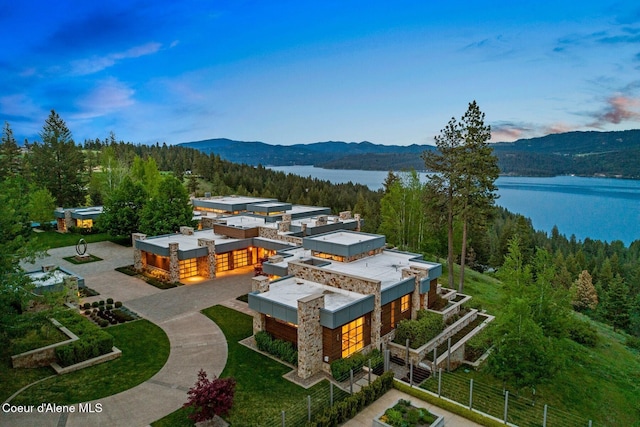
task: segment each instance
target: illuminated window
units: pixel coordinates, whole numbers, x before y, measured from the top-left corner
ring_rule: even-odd
[[[249,251],[246,249],[242,250],[233,251],[233,268],[237,268],[245,266],[250,265]]]
[[[87,219],[81,220],[83,219],[79,219],[77,220],[76,221],[76,226],[79,228],[92,228],[93,224],[93,220],[91,219]]]
[[[342,326],[341,330],[342,340],[342,357],[345,358],[356,352],[364,347],[364,316]]]
[[[397,300],[391,302],[391,308],[390,312],[391,316],[391,326],[392,328],[396,326],[397,316],[397,309],[396,311],[397,304]]]
[[[221,254],[216,254],[216,272],[220,272],[227,271],[230,269],[229,257],[230,253],[225,253]]]
[[[151,253],[147,252],[145,256],[147,265],[161,269],[165,271],[169,271],[169,267],[170,261],[168,257],[161,256]]]
[[[197,265],[197,261],[196,257],[191,259],[183,260],[179,261],[179,270],[180,278],[182,279],[190,277],[197,276],[198,272]]]
[[[401,312],[406,312],[410,307],[410,300],[411,302],[410,294],[407,294],[401,298]]]
[[[320,258],[327,259],[340,262],[344,262],[344,257],[342,256],[324,253],[318,252],[313,252],[313,256]]]

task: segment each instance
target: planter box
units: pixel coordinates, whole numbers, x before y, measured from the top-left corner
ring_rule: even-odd
[[[118,358],[122,355],[122,351],[115,347],[112,347],[112,351],[103,355],[75,364],[66,367],[62,367],[57,363],[51,363],[51,367],[55,370],[58,375],[64,374],[82,369],[88,367],[95,365]]]
[[[381,420],[382,416],[385,414],[386,410],[378,415],[372,420],[372,426],[375,427],[393,427]],[[429,412],[436,417],[436,420],[430,424],[430,427],[444,427],[444,417],[434,414],[429,411]],[[387,409],[393,408],[395,405],[393,406]],[[418,408],[420,407],[415,407]]]
[[[56,348],[74,341],[78,340],[79,338],[65,327],[61,325],[56,319],[50,319],[53,324],[62,332],[69,337],[69,339],[43,347],[25,352],[20,354],[11,356],[12,364],[12,368],[33,368],[47,366],[56,361],[55,350]]]

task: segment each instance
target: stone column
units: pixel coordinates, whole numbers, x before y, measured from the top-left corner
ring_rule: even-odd
[[[421,279],[427,277],[428,271],[410,267],[402,270],[402,278],[413,277],[414,279],[414,290],[412,294],[411,319],[417,319],[417,312],[421,309],[426,307],[420,307],[420,285]]]
[[[257,292],[261,293],[268,292],[270,288],[270,284],[268,276],[258,276],[252,278],[252,292]],[[257,332],[265,330],[265,315],[261,313],[256,311],[253,317],[253,333],[256,334]]]
[[[206,278],[215,278],[216,274],[216,270],[215,269],[216,265],[215,250],[215,240],[211,239],[204,238],[200,238],[198,241],[198,246],[201,247],[206,246],[208,251],[207,256],[203,257],[198,260],[198,274]]]
[[[302,236],[306,236],[307,234],[307,223],[301,223],[301,232]]]
[[[201,219],[201,229],[212,229],[214,225],[215,221],[216,222],[214,218],[203,216]]]
[[[143,271],[146,266],[146,260],[142,256],[142,251],[136,246],[136,241],[140,241],[145,240],[147,236],[141,233],[132,233],[132,243],[134,250],[134,269],[139,272]]]
[[[356,231],[361,231],[361,215],[356,213],[355,215],[354,213],[354,218],[356,222]]]
[[[180,280],[179,263],[178,254],[179,242],[168,242],[169,252],[169,278],[170,282],[177,282]]]
[[[65,302],[69,302],[78,303],[78,278],[74,276],[64,278],[63,283],[64,289],[66,293],[65,298]]]
[[[194,228],[192,227],[184,226],[180,226],[180,233],[184,235],[193,235],[194,233]]]
[[[322,331],[322,327],[320,323],[320,309],[324,307],[324,294],[314,294],[298,300],[298,376],[304,379],[306,379],[317,373],[322,371],[322,352],[323,348]]]
[[[278,231],[281,232],[289,232],[290,230],[291,222],[289,221],[283,221],[285,220],[278,222]]]
[[[70,228],[74,226],[74,221],[72,218],[72,214],[71,210],[68,209],[64,211],[64,216],[65,216],[64,220],[65,224],[65,232],[69,232]]]
[[[350,219],[352,218],[352,214],[351,211],[344,211],[339,213],[339,219],[344,220]]]

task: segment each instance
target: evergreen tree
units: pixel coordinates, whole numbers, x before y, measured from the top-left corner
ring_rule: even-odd
[[[178,179],[171,175],[161,181],[156,195],[152,197],[142,210],[141,217],[140,228],[143,233],[153,236],[173,233],[179,231],[180,226],[191,226],[194,224],[193,217],[193,209],[186,189]]]
[[[22,169],[22,162],[20,150],[13,135],[13,132],[8,122],[5,122],[5,124],[0,142],[0,180],[12,177],[20,176]]]
[[[41,143],[34,143],[28,156],[36,186],[48,189],[55,198],[58,206],[68,207],[81,206],[85,199],[85,192],[84,188],[85,180],[85,159],[80,147],[75,144],[70,132],[65,123],[53,109],[44,124],[41,134]]]
[[[446,214],[447,234],[447,247],[448,287],[454,288],[454,220],[457,213],[457,206],[456,202],[460,185],[460,180],[462,164],[461,160],[463,139],[461,127],[453,116],[445,127],[435,138],[437,152],[429,152],[425,151],[422,155],[426,169],[434,173],[430,175],[427,185],[429,189],[428,193],[434,196],[435,202]]]
[[[30,214],[30,220],[40,223],[41,227],[46,229],[49,222],[54,219],[55,199],[48,189],[41,189],[29,192],[29,202],[28,207]]]
[[[632,306],[632,302],[629,294],[629,290],[623,279],[620,275],[616,275],[610,284],[608,290],[606,290],[606,296],[603,302],[602,306],[605,318],[610,322],[614,329],[628,329],[630,322],[630,314]]]
[[[495,199],[497,199],[495,181],[499,175],[498,159],[493,154],[493,149],[488,143],[491,137],[490,126],[484,124],[485,114],[481,112],[476,102],[472,101],[469,105],[468,109],[461,119],[462,136],[464,140],[462,153],[460,160],[462,164],[460,180],[460,207],[459,216],[463,226],[460,265],[461,263],[458,291],[463,293],[464,283],[464,271],[466,260],[469,224],[471,221],[483,224],[492,211]]]
[[[591,276],[587,270],[583,270],[580,274],[578,278],[574,283],[571,289],[572,299],[572,305],[576,311],[595,310],[598,304],[598,297],[596,289],[593,284]]]

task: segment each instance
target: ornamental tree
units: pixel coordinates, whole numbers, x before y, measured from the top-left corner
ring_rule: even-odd
[[[209,379],[205,371],[201,369],[198,374],[198,379],[195,385],[187,393],[189,397],[187,402],[182,406],[193,408],[194,412],[188,417],[195,422],[201,422],[211,420],[217,415],[227,415],[233,405],[236,381],[232,378],[218,378],[214,375],[212,379]]]

